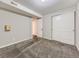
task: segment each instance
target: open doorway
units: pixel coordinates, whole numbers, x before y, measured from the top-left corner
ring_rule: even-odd
[[[42,19],[38,19],[35,17],[33,17],[32,20],[32,36],[35,37],[42,37]]]
[[[37,22],[37,18],[33,17],[32,20],[32,35],[35,36],[36,35],[37,36],[38,35],[37,26],[38,25]]]

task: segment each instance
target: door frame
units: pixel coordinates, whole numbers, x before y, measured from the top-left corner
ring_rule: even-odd
[[[76,11],[74,11],[74,31],[73,29],[74,33],[74,44],[76,47]],[[61,14],[56,14],[58,15],[51,16],[51,41],[53,38],[53,25],[52,27],[53,23],[53,17],[60,15],[63,15]]]

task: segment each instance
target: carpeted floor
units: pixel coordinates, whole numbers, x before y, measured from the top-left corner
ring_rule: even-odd
[[[0,53],[0,57],[7,58],[7,57],[10,58],[78,58],[79,57],[79,53],[75,46],[70,45],[55,41],[54,40],[40,39],[40,40],[34,43],[30,43],[32,44],[28,46],[27,45],[26,43],[28,42],[23,43],[25,42],[17,44],[15,44],[12,48],[12,46],[8,48],[7,48],[8,50],[9,51],[2,54],[1,52],[3,51],[6,50],[6,49],[2,50],[0,50],[1,55]],[[13,49],[10,51],[9,50],[9,49]],[[14,48],[15,45],[16,48]]]
[[[20,55],[23,55],[28,58],[75,58],[79,57],[79,53],[76,48],[75,46],[70,45],[62,43],[56,41],[43,39],[41,40],[27,48],[22,51],[23,52],[17,57],[22,57]]]

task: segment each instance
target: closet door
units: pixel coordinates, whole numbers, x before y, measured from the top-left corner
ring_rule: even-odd
[[[54,40],[62,42],[69,44],[74,45],[74,12],[70,12],[72,11],[68,12],[67,12],[60,15],[54,16],[52,18],[52,40]]]

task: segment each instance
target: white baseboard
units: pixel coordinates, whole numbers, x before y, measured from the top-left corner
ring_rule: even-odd
[[[25,39],[23,40],[22,40],[12,43],[2,46],[0,48],[4,48],[15,44],[22,42],[26,40],[30,40],[29,39]]]

